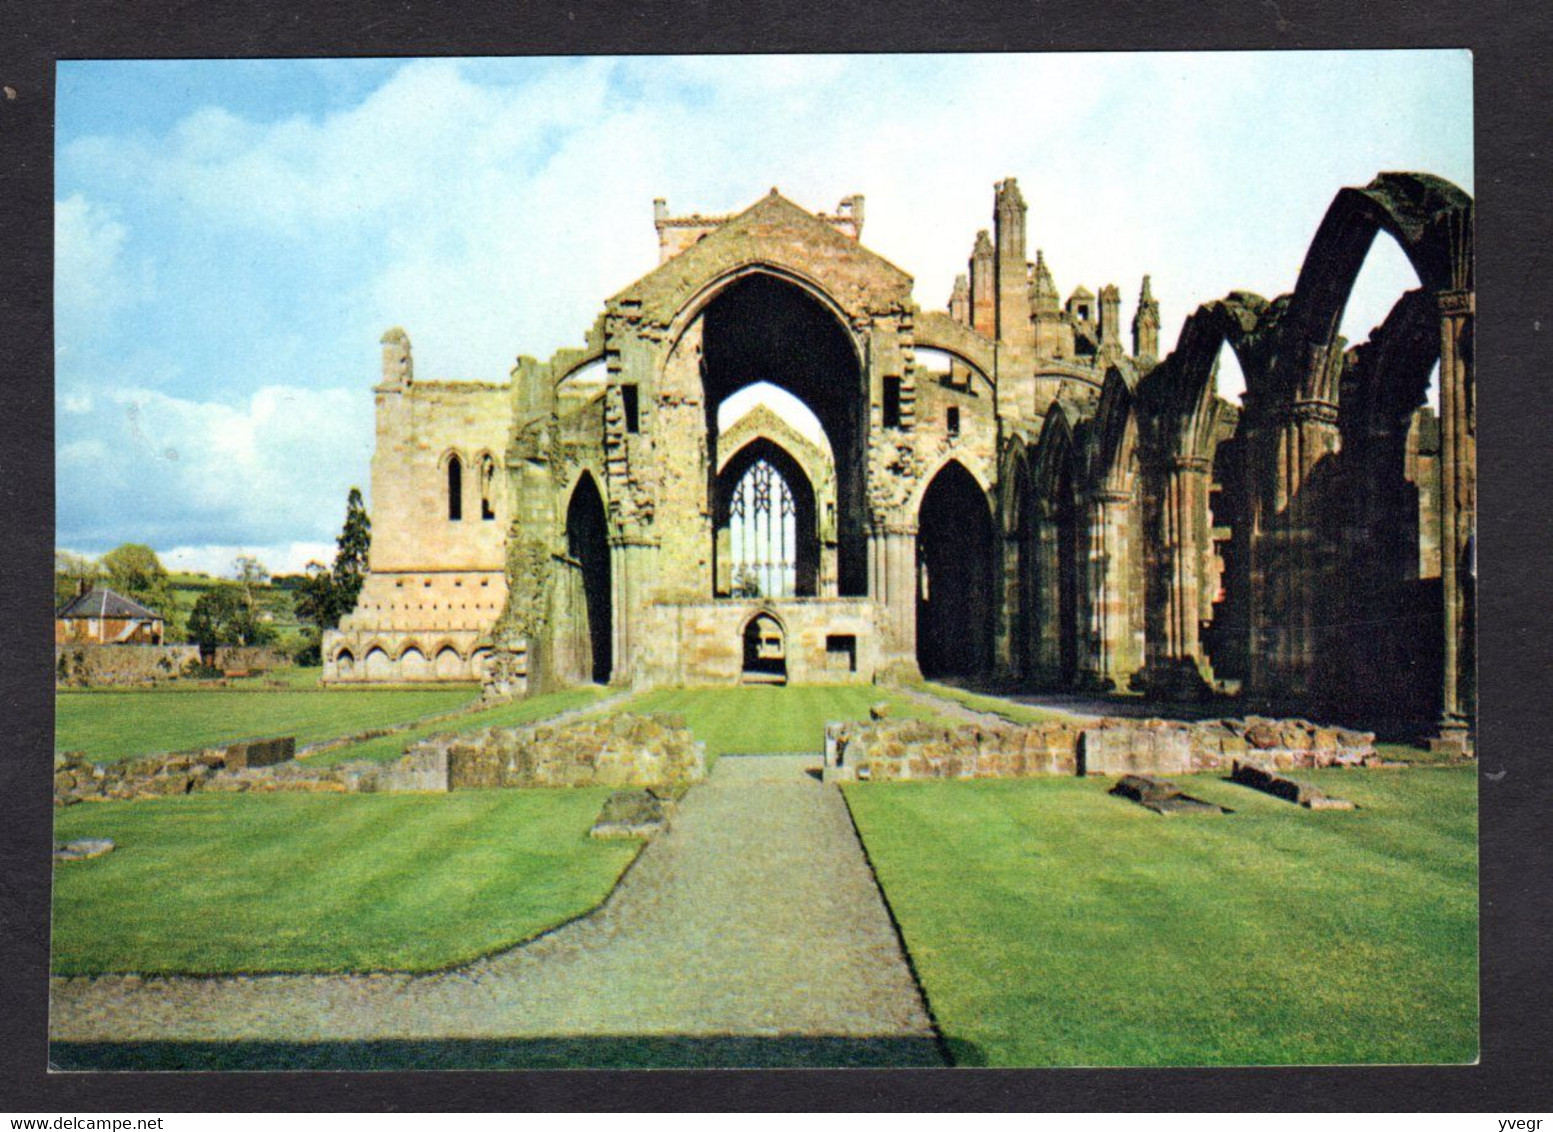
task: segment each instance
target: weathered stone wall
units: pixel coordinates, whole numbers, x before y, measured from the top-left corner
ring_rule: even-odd
[[[229,646],[217,648],[214,655],[215,667],[224,672],[232,671],[265,672],[289,666],[292,662],[290,657],[281,650],[266,646]]]
[[[1194,723],[1110,718],[1086,725],[1063,722],[985,727],[976,725],[950,727],[914,720],[832,724],[826,731],[826,776],[880,780],[1088,775],[1195,773],[1229,768],[1236,760],[1278,769],[1340,765],[1367,765],[1378,761],[1373,734],[1318,726],[1302,720],[1270,720],[1253,717],[1246,720],[1218,720]]]
[[[97,764],[80,752],[61,752],[55,756],[55,805],[62,806],[85,801],[127,800],[174,796],[200,791],[227,792],[390,793],[492,787],[606,786],[680,787],[705,778],[705,752],[680,719],[671,716],[623,714],[561,726],[488,728],[434,736],[417,744],[394,762],[360,760],[323,766],[296,760],[293,738],[262,740]]]
[[[224,771],[266,768],[294,759],[295,739],[287,737],[145,756],[96,764],[80,751],[55,753],[54,805],[62,806],[84,801],[124,800],[181,795],[207,788],[215,776]]]
[[[409,339],[400,329],[385,335],[383,380],[376,388],[376,441],[372,463],[372,521],[371,569],[355,608],[324,641],[324,682],[384,682],[480,679],[484,657],[475,655],[478,640],[496,620],[506,597],[505,546],[510,510],[504,466],[512,419],[511,388],[507,383],[415,381]],[[461,467],[460,518],[450,518],[448,465],[455,455]]]
[[[784,630],[788,682],[793,683],[855,683],[872,681],[879,662],[879,645],[876,625],[877,605],[866,600],[794,598],[707,601],[651,605],[645,612],[647,638],[656,645],[643,659],[639,674],[652,684],[737,684],[742,678],[744,663],[744,628],[758,613],[767,612],[776,618]],[[847,637],[852,638],[853,652],[842,649]]]
[[[199,663],[199,648],[193,645],[173,645],[169,646],[68,644],[56,646],[56,682],[63,685],[80,686],[130,685],[178,678],[188,666]]]
[[[704,744],[697,743],[682,721],[673,716],[621,714],[560,727],[490,728],[430,738],[407,751],[407,758],[445,758],[448,789],[504,787],[582,786],[665,786],[696,781],[705,776]]]

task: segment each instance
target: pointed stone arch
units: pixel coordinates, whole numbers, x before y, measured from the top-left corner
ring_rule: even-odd
[[[559,600],[564,615],[559,623],[565,627],[565,636],[558,644],[556,670],[567,682],[609,684],[614,672],[614,618],[613,569],[609,521],[602,491],[591,468],[580,471],[569,489],[564,517],[565,554]]]
[[[984,484],[959,460],[951,459],[941,463],[920,497],[917,512],[918,582],[917,589],[917,660],[925,677],[975,677],[987,674],[992,666],[995,597],[993,567],[995,544],[991,500]]]

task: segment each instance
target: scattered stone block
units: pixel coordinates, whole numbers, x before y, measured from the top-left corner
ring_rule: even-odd
[[[225,747],[224,766],[231,771],[254,767],[268,766],[294,759],[296,747],[294,737],[277,738],[236,743]]]
[[[649,789],[616,790],[606,801],[598,817],[590,830],[590,836],[597,839],[648,838],[665,829],[672,803]]]
[[[890,704],[886,701],[879,701],[870,706],[869,711],[870,719],[877,721],[886,719],[890,713]]]
[[[70,861],[91,859],[102,856],[116,848],[112,839],[82,839],[70,842],[54,842],[52,855],[54,861]]]
[[[1253,763],[1237,760],[1233,764],[1231,776],[1232,781],[1313,810],[1337,809],[1350,810],[1357,808],[1351,801],[1327,795],[1317,787],[1281,776]]]
[[[1121,778],[1107,793],[1130,800],[1156,813],[1167,815],[1182,813],[1205,813],[1219,814],[1232,812],[1216,804],[1209,803],[1183,793],[1175,783],[1146,776],[1129,774]]]

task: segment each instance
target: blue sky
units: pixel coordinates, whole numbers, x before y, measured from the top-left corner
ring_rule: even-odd
[[[598,59],[70,62],[59,64],[56,179],[57,544],[93,554],[128,540],[149,542],[175,564],[219,572],[243,549],[281,571],[330,554],[350,485],[367,486],[379,334],[392,324],[410,331],[418,376],[503,380],[515,357],[579,343],[607,296],[655,266],[652,198],[665,196],[672,211],[737,211],[774,186],[809,209],[829,209],[853,191],[867,195],[864,242],[912,274],[923,306],[943,307],[978,228],[990,226],[992,182],[1015,175],[1028,202],[1030,248],[1043,247],[1061,292],[1117,282],[1129,322],[1141,274],[1152,273],[1167,348],[1195,305],[1242,287],[1271,296],[1291,288],[1307,245],[1334,191],[1389,169],[1430,170],[1473,191],[1470,58],[1464,51],[1160,55],[759,57]],[[1414,278],[1399,251],[1382,237],[1366,266],[1343,330],[1361,340]]]

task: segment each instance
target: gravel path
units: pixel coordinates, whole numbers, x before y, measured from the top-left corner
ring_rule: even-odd
[[[807,773],[821,761],[811,756],[739,756],[720,759],[709,782],[692,790],[679,807],[670,830],[650,844],[599,912],[532,942],[446,973],[349,976],[258,976],[205,979],[114,976],[52,980],[51,1031],[56,1042],[275,1040],[293,1042],[396,1039],[711,1036],[840,1038],[879,1042],[920,1062],[934,1057],[933,1030],[838,790]]]

